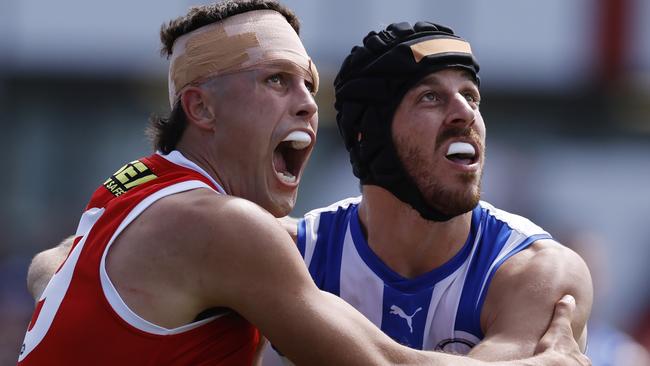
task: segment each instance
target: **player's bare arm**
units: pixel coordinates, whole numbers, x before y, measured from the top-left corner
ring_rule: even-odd
[[[211,213],[190,221],[198,226],[192,230],[208,227],[203,237],[190,245],[198,247],[186,252],[198,256],[189,258],[194,267],[196,297],[201,297],[203,306],[221,306],[233,309],[257,326],[273,344],[298,365],[365,364],[381,365],[411,363],[435,365],[483,365],[482,361],[458,356],[417,351],[398,345],[350,306],[338,297],[319,291],[311,279],[289,236],[273,217],[252,203],[239,199],[218,197],[222,203],[213,205],[216,209],[196,211]],[[550,352],[532,360],[533,364],[553,364],[553,357],[561,357]],[[559,311],[571,312],[569,306],[561,305]],[[206,196],[202,201],[207,205],[212,204]],[[579,359],[585,365],[586,359]]]
[[[73,244],[74,236],[72,235],[63,240],[59,245],[39,253],[33,258],[28,270],[27,281],[27,289],[35,300],[39,298],[47,284],[56,271],[68,255]],[[277,219],[295,242],[297,239],[297,227],[298,219],[288,216]]]
[[[39,253],[33,258],[28,270],[27,279],[27,289],[35,300],[39,298],[53,275],[67,257],[73,244],[74,236],[70,236],[65,239],[57,246]]]
[[[51,278],[66,258],[70,251],[74,240],[74,235],[71,235],[56,246],[36,254],[32,260],[28,269],[27,282],[27,287],[30,294],[36,301],[39,298]],[[277,219],[280,223],[294,241],[297,242],[297,229],[298,219],[290,216],[286,216]]]
[[[591,309],[593,292],[589,271],[583,260],[573,251],[551,240],[543,240],[535,243],[528,249],[521,252],[506,261],[496,273],[488,291],[481,317],[481,325],[485,335],[483,341],[473,348],[470,356],[485,360],[501,360],[516,359],[534,354],[540,337],[544,332],[548,323],[550,312],[554,305],[554,299],[566,293],[573,295],[578,303],[572,323],[573,335],[584,352],[586,346],[587,322]]]
[[[299,364],[303,359],[308,365],[320,360],[327,364],[334,357],[369,360],[378,364],[387,360],[394,362],[405,354],[418,358],[425,364],[456,365],[483,365],[483,362],[453,355],[436,354],[437,361],[426,360],[421,352],[398,346],[339,298],[317,290],[309,278],[300,259],[281,228],[267,225],[273,218],[252,204],[241,200],[235,202],[221,209],[222,216],[227,214],[232,220],[238,216],[240,221],[251,228],[240,225],[227,225],[233,221],[223,220],[223,226],[229,226],[233,231],[219,234],[219,238],[234,237],[231,241],[216,241],[205,238],[190,243],[202,246],[201,256],[210,253],[200,263],[217,277],[201,275],[202,271],[194,272],[192,277],[180,276],[177,270],[172,277],[189,279],[192,291],[201,294],[210,292],[213,296],[200,296],[205,301],[185,308],[180,319],[150,312],[151,308],[139,306],[137,296],[131,296],[130,306],[148,320],[175,327],[189,321],[197,312],[213,303],[229,303],[243,313],[249,313],[252,321],[258,321],[261,328],[275,339],[274,343]],[[528,364],[551,365],[572,362],[567,364],[586,365],[589,361],[577,354],[577,346],[568,331],[573,316],[574,303],[563,301],[557,304],[551,325],[539,344],[535,343],[540,356],[527,360]],[[60,245],[39,254],[29,271],[41,271],[40,275],[52,274],[67,254],[72,242],[71,237]],[[178,195],[163,200],[146,211],[138,220],[149,220],[160,223],[155,211],[168,204],[174,206]],[[146,231],[139,234],[126,231],[118,238],[110,258],[120,257],[118,250],[126,248],[118,242],[128,240],[128,235],[145,235]],[[125,296],[141,293],[132,277],[120,291]],[[111,277],[116,284],[121,284],[120,275],[129,278],[127,267],[113,268]],[[174,233],[165,231],[171,225],[156,225],[160,237],[169,237]],[[155,255],[165,262],[164,257],[175,254],[158,246]],[[257,286],[239,285],[241,273],[254,278],[249,280]],[[173,221],[186,216],[187,212],[176,210],[176,215],[165,215],[166,219]],[[285,271],[277,272],[277,268],[257,259],[261,257],[282,265]],[[139,267],[132,268],[140,274],[135,280],[146,280],[148,272]],[[283,286],[291,284],[292,292],[276,291],[279,281]],[[255,235],[268,235],[260,228],[271,228],[272,235],[256,241]],[[307,345],[296,345],[293,337],[302,337],[309,341]],[[142,245],[140,249],[143,256],[155,249]],[[210,290],[219,283],[228,284],[224,289]],[[221,251],[223,243],[230,243],[230,252]],[[243,239],[257,244],[251,247],[234,243],[244,243]],[[186,227],[190,238],[197,227]],[[250,255],[260,249],[269,255]],[[339,351],[332,353],[329,347],[339,347]],[[192,250],[182,250],[185,254],[197,253]],[[249,221],[251,212],[258,219]],[[200,226],[200,221],[185,220]],[[197,190],[197,199],[203,194]],[[242,239],[238,233],[247,233]],[[140,295],[145,298],[150,297],[146,293]],[[523,364],[517,362],[500,364]],[[317,333],[312,329],[323,329]],[[233,209],[239,215],[232,215]],[[358,352],[359,348],[368,352]],[[220,226],[212,229],[221,230]],[[200,280],[193,279],[198,275]]]

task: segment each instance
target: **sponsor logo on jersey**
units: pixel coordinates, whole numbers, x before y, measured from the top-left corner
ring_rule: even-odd
[[[157,177],[145,164],[138,160],[136,160],[125,165],[116,172],[103,183],[104,187],[110,191],[114,196],[119,196],[125,193],[130,189],[157,178]]]
[[[412,320],[415,315],[420,311],[422,310],[422,307],[417,308],[411,315],[407,315],[400,307],[396,305],[392,305],[390,308],[390,314],[393,314],[398,316],[406,321],[411,333],[413,333]]]

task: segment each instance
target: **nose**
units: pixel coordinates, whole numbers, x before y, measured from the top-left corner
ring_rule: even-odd
[[[465,97],[461,93],[457,93],[450,99],[448,107],[449,111],[447,115],[446,124],[465,125],[469,126],[474,123],[476,115],[476,109],[471,106]]]
[[[310,121],[317,112],[318,108],[313,96],[307,86],[301,83],[301,85],[296,88],[296,92],[295,101],[293,104],[291,112],[293,116],[295,116],[305,121]]]

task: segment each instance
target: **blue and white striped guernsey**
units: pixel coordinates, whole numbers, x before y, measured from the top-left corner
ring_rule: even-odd
[[[445,264],[429,272],[412,279],[404,278],[387,267],[370,249],[360,227],[357,208],[361,197],[344,199],[328,207],[309,212],[300,220],[298,228],[298,246],[311,275],[319,288],[339,296],[356,308],[387,334],[397,341],[412,348],[444,351],[466,354],[483,336],[480,325],[480,314],[491,278],[502,263],[537,240],[552,238],[549,234],[526,218],[505,212],[481,201],[473,211],[470,233],[465,244],[457,254]]]

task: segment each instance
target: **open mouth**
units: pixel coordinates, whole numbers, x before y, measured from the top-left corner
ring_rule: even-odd
[[[471,144],[466,142],[454,142],[449,145],[448,150],[446,154],[446,158],[451,161],[458,164],[465,165],[471,165],[477,162],[478,158],[475,147]]]
[[[297,183],[298,177],[308,155],[309,150],[308,148],[312,142],[312,137],[307,133],[303,131],[293,131],[275,148],[273,155],[273,166],[276,173],[280,180],[288,184],[293,184]]]

